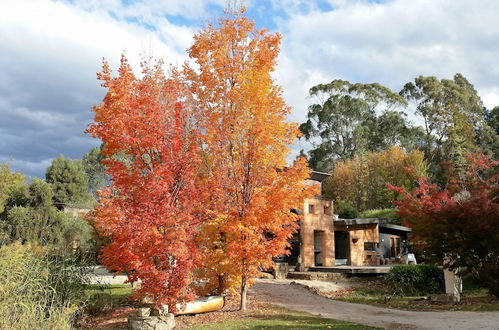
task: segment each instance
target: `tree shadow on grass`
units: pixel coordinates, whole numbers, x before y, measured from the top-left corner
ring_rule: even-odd
[[[265,315],[254,315],[250,318],[255,320],[255,324],[249,327],[245,327],[245,329],[320,329],[375,329],[375,328],[348,322],[323,318],[316,316],[299,316],[282,313],[283,314]]]

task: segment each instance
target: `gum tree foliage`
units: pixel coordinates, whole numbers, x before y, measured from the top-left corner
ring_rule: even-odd
[[[297,216],[290,210],[300,205],[307,193],[301,182],[310,175],[304,158],[287,167],[286,158],[290,152],[289,147],[299,134],[297,124],[285,120],[291,109],[283,101],[281,88],[272,80],[271,73],[275,70],[281,36],[255,28],[254,22],[243,16],[243,9],[219,20],[218,25],[210,25],[195,36],[189,55],[198,65],[199,71],[187,70],[187,75],[206,120],[203,137],[203,151],[202,184],[210,188],[211,195],[206,204],[209,209],[209,221],[204,225],[200,243],[205,253],[204,275],[220,291],[239,287],[241,296],[240,306],[243,311],[247,305],[247,290],[253,278],[263,268],[273,266],[272,257],[285,253],[290,239],[295,231]]]
[[[334,80],[328,84],[319,84],[310,89],[309,94],[317,102],[310,106],[307,114],[308,120],[300,125],[300,129],[307,140],[312,143],[313,148],[309,153],[309,161],[312,168],[323,171],[327,171],[333,168],[335,160],[347,160],[364,151],[378,151],[394,145],[398,145],[410,150],[418,147],[417,136],[421,134],[419,129],[409,125],[404,113],[397,110],[406,106],[404,98],[378,83],[367,84],[353,83],[342,80]]]
[[[433,257],[439,264],[446,256],[452,261],[447,267],[461,267],[465,271],[470,272],[479,278],[490,290],[495,296],[499,296],[499,281],[497,276],[499,269],[499,162],[491,160],[485,156],[480,154],[475,156],[467,155],[463,173],[456,170],[451,174],[449,182],[444,189],[430,182],[426,176],[417,176],[418,186],[413,189],[409,189],[388,185],[389,189],[401,195],[402,200],[393,202],[398,208],[398,213],[413,230],[413,239],[427,257]]]
[[[51,184],[54,194],[54,202],[75,205],[83,204],[89,201],[88,188],[88,177],[84,170],[82,162],[78,160],[67,159],[62,155],[53,160],[51,165],[47,168],[46,175],[46,181]]]
[[[494,159],[499,159],[499,105],[490,110],[486,108],[484,113],[486,125],[484,125],[477,130],[477,143],[481,148],[484,154]]]
[[[498,138],[492,134],[490,128],[485,120],[485,111],[481,100],[473,86],[464,76],[458,73],[451,79],[438,79],[432,76],[420,76],[412,82],[406,84],[400,93],[409,101],[413,102],[416,108],[415,114],[421,118],[424,123],[424,150],[426,159],[430,165],[430,172],[434,178],[442,184],[445,180],[442,164],[444,162],[451,162],[456,166],[465,166],[465,153],[476,152],[480,150],[478,144],[481,135],[482,144],[493,143]]]
[[[105,188],[106,182],[105,167],[100,163],[104,158],[101,153],[102,146],[100,147],[94,147],[87,153],[83,156],[82,163],[84,170],[87,175],[88,179],[88,187],[89,191],[92,196],[96,197],[97,190],[102,190]]]
[[[486,113],[486,119],[487,123],[494,131],[498,136],[499,134],[499,106],[497,106],[492,109],[493,110],[488,110]]]
[[[195,183],[200,160],[199,155],[199,117],[196,108],[192,107],[192,100],[182,81],[174,71],[166,75],[161,61],[151,64],[143,64],[141,77],[137,77],[123,55],[116,77],[112,76],[109,66],[106,62],[98,76],[107,92],[102,102],[93,108],[95,113],[94,121],[86,131],[104,143],[101,153],[104,158],[101,163],[106,167],[111,180],[109,187],[99,194],[99,205],[88,216],[100,236],[110,241],[102,250],[101,260],[109,269],[127,273],[130,281],[142,280],[141,288],[134,293],[135,298],[151,297],[154,308],[167,303],[172,311],[176,311],[176,304],[192,298],[190,285],[194,269],[199,268],[200,254],[194,239],[199,233],[201,206],[203,191]]]

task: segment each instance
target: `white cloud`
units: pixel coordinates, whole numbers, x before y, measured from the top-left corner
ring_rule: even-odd
[[[124,50],[132,64],[137,67],[141,55],[161,57],[168,63],[179,64],[187,59],[185,50],[190,46],[194,32],[206,22],[213,22],[226,4],[226,0],[142,0],[126,6],[119,0],[78,0],[70,1],[30,0],[0,1],[0,142],[0,161],[15,157],[13,166],[32,175],[40,175],[48,161],[62,153],[70,157],[78,158],[98,142],[82,134],[92,117],[91,106],[99,102],[104,93],[95,77],[104,56],[115,69]],[[285,100],[294,109],[290,119],[301,122],[305,119],[306,110],[311,101],[307,97],[310,86],[339,78],[359,82],[379,82],[397,91],[407,82],[419,75],[435,75],[441,78],[451,78],[457,71],[465,75],[475,86],[488,108],[499,104],[499,68],[496,64],[499,53],[499,26],[495,24],[499,10],[499,2],[490,0],[467,1],[463,0],[397,0],[372,3],[366,0],[322,0],[334,9],[328,12],[320,11],[328,7],[309,0],[247,0],[246,5],[251,6],[261,21],[274,21],[283,38],[282,50],[274,77],[283,88]],[[293,149],[307,147],[302,143],[298,143]]]
[[[415,1],[394,0],[379,4],[370,3],[366,1],[329,1],[337,9],[327,12],[313,10],[306,12],[296,9],[287,21],[279,20],[278,25],[284,39],[278,78],[284,88],[287,101],[296,107],[292,118],[299,121],[304,120],[309,102],[305,101],[308,89],[318,82],[323,83],[339,78],[359,82],[379,82],[397,91],[407,82],[420,75],[435,75],[440,78],[451,78],[459,71],[473,83],[484,100],[485,105],[490,107],[498,104],[499,91],[496,87],[499,80],[499,68],[495,64],[499,55],[499,26],[494,24],[499,8],[499,1],[477,1],[473,2],[452,0],[438,1],[423,0]]]

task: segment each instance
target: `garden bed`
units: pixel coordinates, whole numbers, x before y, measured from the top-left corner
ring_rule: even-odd
[[[393,295],[393,291],[387,283],[382,279],[377,280],[371,280],[363,282],[358,286],[353,288],[329,292],[310,288],[310,290],[320,295],[328,298],[347,302],[372,305],[376,306],[412,310],[426,310],[430,311],[443,310],[470,311],[499,311],[499,300],[489,294],[485,288],[473,287],[464,290],[461,298],[461,302],[457,303],[442,303],[430,301],[427,295],[409,296],[401,296]]]

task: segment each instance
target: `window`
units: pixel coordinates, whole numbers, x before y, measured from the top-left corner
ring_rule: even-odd
[[[325,205],[324,208],[324,214],[329,215],[331,215],[331,206],[327,205]]]
[[[376,243],[374,242],[364,242],[364,251],[376,251]]]
[[[309,204],[308,207],[308,213],[313,214],[315,213],[315,205],[313,204]]]

